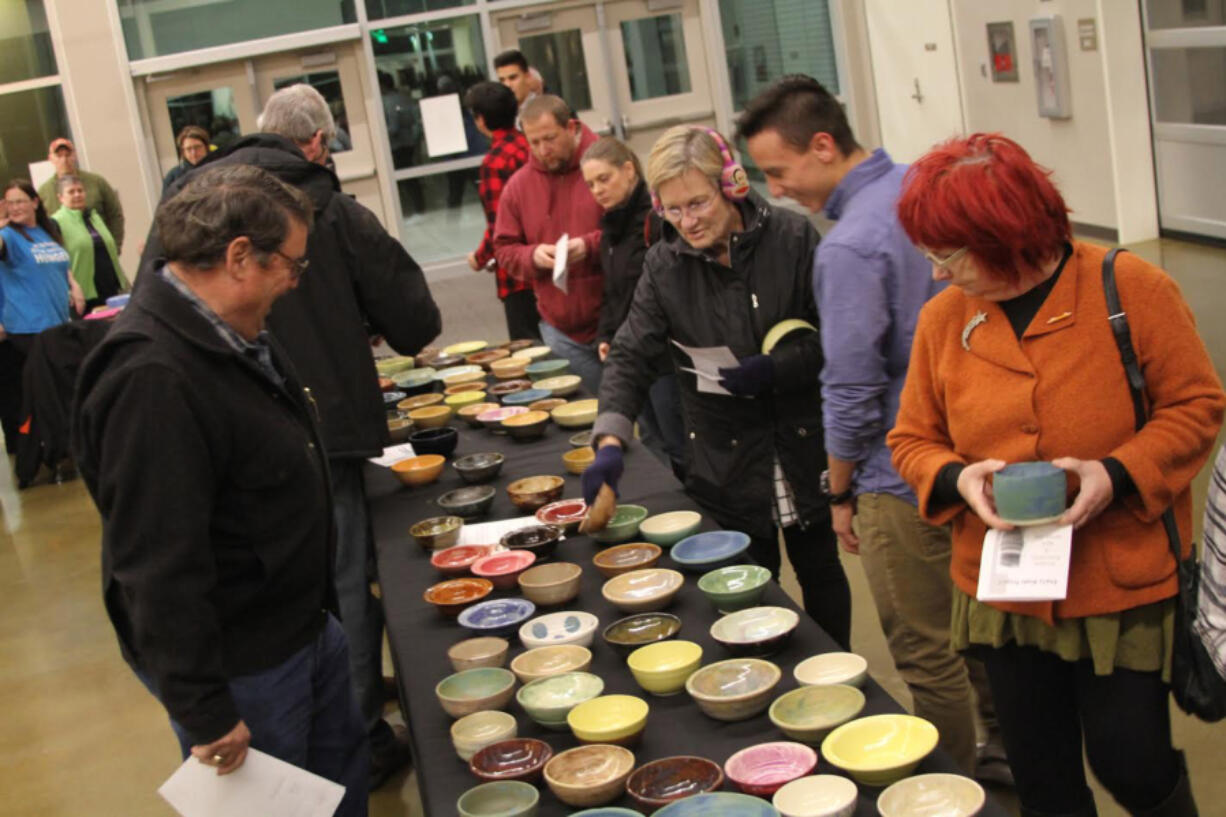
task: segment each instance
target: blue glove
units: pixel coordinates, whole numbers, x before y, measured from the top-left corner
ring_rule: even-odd
[[[595,502],[597,495],[602,484],[607,484],[617,494],[618,482],[624,470],[623,452],[620,446],[614,445],[607,445],[598,449],[593,463],[582,472],[581,479],[582,491],[585,502],[590,506]]]
[[[756,396],[771,389],[774,381],[774,364],[769,355],[759,354],[742,359],[739,366],[719,369],[718,372],[721,377],[719,384],[733,394],[742,397]]]

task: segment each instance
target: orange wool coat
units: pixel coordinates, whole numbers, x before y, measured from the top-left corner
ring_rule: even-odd
[[[1074,534],[1067,599],[1054,603],[998,603],[999,609],[1038,617],[1048,622],[1130,609],[1173,596],[1177,589],[1174,565],[1160,516],[1173,502],[1186,553],[1191,540],[1190,483],[1210,453],[1222,419],[1226,397],[1177,284],[1162,270],[1126,252],[1117,257],[1115,278],[1147,387],[1151,420],[1138,434],[1125,374],[1109,324],[1101,276],[1104,248],[1075,242],[1073,256],[1019,342],[999,305],[950,287],[926,304],[920,315],[896,425],[887,438],[897,470],[917,492],[923,517],[936,525],[953,521],[952,578],[960,589],[975,597],[985,525],[964,503],[933,508],[930,499],[937,473],[949,462],[969,464],[989,458],[1015,462],[1073,457],[1090,461],[1112,456],[1122,463],[1137,486],[1136,495],[1116,502]],[[981,310],[988,317],[968,335],[969,350],[963,347],[963,329]]]

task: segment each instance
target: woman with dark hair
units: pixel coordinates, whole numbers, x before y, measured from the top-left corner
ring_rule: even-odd
[[[70,305],[79,312],[84,309],[84,299],[80,288],[71,276],[69,255],[59,242],[60,230],[50,219],[32,184],[23,178],[9,182],[3,191],[7,214],[0,218],[0,418],[7,452],[15,453],[22,403],[22,375],[26,357],[34,336],[41,331],[68,321]]]
[[[605,278],[597,333],[598,353],[602,362],[606,359],[614,336],[628,314],[649,244],[660,241],[664,222],[653,211],[651,198],[637,156],[628,146],[613,137],[602,137],[588,149],[581,160],[581,172],[595,199],[605,212],[602,218],[601,263]],[[684,429],[680,411],[680,394],[672,359],[665,353],[653,366],[658,375],[650,388],[648,401],[637,420],[642,443],[683,479]]]
[[[201,127],[194,125],[190,125],[183,128],[176,137],[176,148],[181,161],[165,175],[163,182],[163,194],[181,177],[200,163],[209,153],[210,137],[208,131]]]
[[[931,524],[953,523],[953,646],[980,658],[986,666],[1024,816],[1092,817],[1097,811],[1084,775],[1083,750],[1095,775],[1131,815],[1193,817],[1197,812],[1181,753],[1171,747],[1168,688],[1177,577],[1161,514],[1173,506],[1186,555],[1192,532],[1190,483],[1209,455],[1226,404],[1219,381],[1177,285],[1164,271],[1128,253],[1115,262],[1117,286],[1144,381],[1149,421],[1137,432],[1130,390],[1109,318],[1102,271],[1107,249],[1072,240],[1067,205],[1050,179],[1020,146],[999,134],[978,134],[944,143],[912,165],[898,207],[902,227],[933,264],[933,277],[953,284],[927,303],[920,314],[896,425],[888,437],[895,467],[918,494],[920,511]],[[1013,529],[996,511],[991,477],[1007,463],[1046,461],[1067,473],[1072,502],[1056,524],[1073,526],[1067,593],[1063,600],[1040,602],[979,601],[976,593],[984,540],[990,528]]]

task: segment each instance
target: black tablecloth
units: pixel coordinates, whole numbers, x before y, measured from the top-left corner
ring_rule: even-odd
[[[427,815],[454,815],[456,799],[478,782],[454,751],[449,730],[453,720],[441,708],[433,692],[436,684],[452,672],[445,650],[471,635],[452,618],[443,618],[421,598],[425,589],[442,578],[429,564],[428,556],[407,533],[414,521],[441,514],[433,500],[463,483],[449,463],[438,483],[416,488],[403,488],[387,470],[371,466],[368,481],[379,574],[391,650],[410,727],[415,764]],[[600,628],[625,615],[604,600],[600,592],[604,579],[591,562],[593,555],[606,546],[578,534],[563,541],[554,559],[577,563],[584,568],[580,596],[565,607],[593,612],[601,620],[592,647],[592,671],[605,680],[605,694],[626,693],[646,699],[651,709],[642,742],[633,749],[638,764],[666,756],[688,754],[704,756],[722,764],[737,750],[761,742],[788,739],[772,725],[765,712],[745,722],[725,723],[708,718],[685,693],[669,697],[652,696],[638,687],[623,659],[601,640]],[[504,487],[519,477],[541,474],[565,475],[564,497],[580,496],[579,477],[565,473],[560,455],[570,448],[567,440],[575,431],[551,425],[543,440],[519,442],[453,421],[461,436],[455,456],[494,450],[506,454],[506,464],[494,484],[499,493],[485,522],[523,515],[510,502]],[[641,447],[628,452],[618,501],[644,505],[653,514],[682,509],[699,510],[667,469]],[[704,649],[703,665],[730,657],[707,633],[717,613],[696,586],[697,574],[686,573],[687,581],[668,611],[681,617],[683,625],[678,637],[699,643]],[[804,614],[787,649],[769,658],[784,670],[775,697],[797,686],[791,669],[812,654],[837,650],[835,642]],[[546,730],[535,723],[512,701],[506,709],[517,718],[520,736],[541,738],[558,753],[579,744],[571,733]],[[865,686],[867,701],[863,715],[903,710],[871,679]],[[542,782],[539,815],[564,815],[576,810],[559,802]],[[918,772],[956,772],[952,759],[939,749],[921,763]],[[861,786],[857,815],[876,815],[875,802],[880,790]],[[771,583],[762,603],[796,608],[780,587]],[[1006,813],[990,800],[982,813],[986,817],[1002,817]],[[815,773],[840,773],[822,759]],[[513,638],[509,659],[525,651]],[[658,566],[678,568],[665,554]],[[718,528],[704,515],[703,530]],[[616,804],[634,807],[627,796]]]

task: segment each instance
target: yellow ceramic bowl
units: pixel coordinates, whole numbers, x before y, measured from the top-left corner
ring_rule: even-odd
[[[463,391],[444,398],[445,404],[457,410],[463,407],[484,402],[487,394],[483,391]]]
[[[485,371],[479,368],[478,371],[460,373],[448,376],[443,381],[447,387],[478,381],[484,381],[486,377]]]
[[[496,361],[490,364],[490,370],[498,380],[505,380],[521,378],[526,377],[526,367],[530,361],[524,359],[511,357]]]
[[[399,481],[408,486],[419,486],[433,482],[441,475],[445,462],[445,458],[439,455],[430,454],[417,456],[396,462],[391,467],[393,473]]]
[[[677,694],[683,689],[687,680],[700,666],[703,654],[703,648],[695,642],[680,640],[669,640],[638,648],[628,656],[627,663],[635,679],[644,690],[656,695],[665,696]]]
[[[576,448],[566,451],[562,456],[564,466],[568,472],[575,474],[581,474],[594,462],[595,454],[594,450],[588,446],[581,448]]]
[[[396,408],[403,412],[410,412],[417,409],[441,403],[444,399],[444,395],[437,393],[428,393],[406,398],[400,401],[396,404]]]
[[[568,724],[577,738],[584,743],[609,743],[619,745],[629,745],[638,741],[645,727],[649,711],[647,702],[640,698],[628,695],[603,695],[580,704],[570,711],[567,717]]]
[[[446,424],[453,414],[453,408],[448,405],[433,405],[415,409],[409,412],[409,419],[413,420],[416,426],[421,429],[441,427]]]
[[[566,374],[542,379],[534,382],[534,388],[548,390],[553,397],[565,397],[578,390],[581,384],[581,379],[579,375]]]
[[[446,355],[458,355],[463,356],[475,353],[487,349],[488,343],[483,340],[473,340],[455,343],[444,348],[443,353]]]
[[[556,408],[551,412],[551,416],[558,425],[564,427],[584,427],[593,424],[598,414],[598,401],[594,398],[569,402]]]
[[[529,363],[548,358],[554,353],[550,347],[543,345],[539,345],[520,350],[512,354],[511,359],[523,360]]]
[[[926,720],[915,716],[899,714],[884,714],[857,719],[836,728],[822,741],[821,752],[828,762],[846,771],[858,781],[866,785],[877,787],[887,786],[910,774],[923,758],[935,748],[939,737],[937,728]]]
[[[792,333],[798,331],[817,332],[816,328],[811,324],[801,319],[787,319],[774,325],[765,335],[762,346],[762,354],[769,354],[772,350],[783,338]]]

